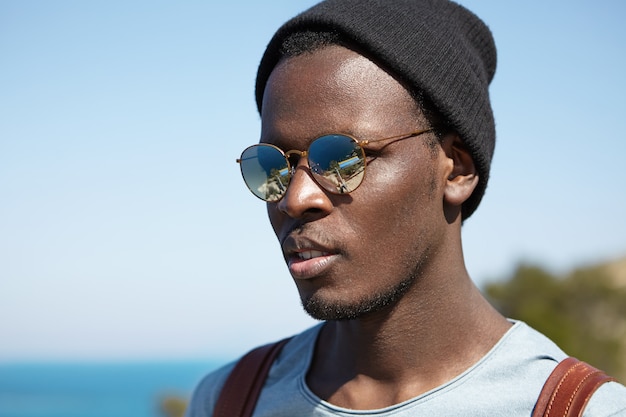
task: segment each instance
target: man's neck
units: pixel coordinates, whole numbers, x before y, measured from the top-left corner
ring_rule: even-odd
[[[417,284],[394,307],[354,320],[329,322],[323,328],[318,339],[312,365],[307,376],[308,385],[317,395],[333,404],[354,409],[373,409],[386,407],[407,400],[430,390],[456,377],[481,359],[497,342],[510,327],[510,323],[490,306],[468,277],[460,282],[444,284],[440,282],[432,288]]]

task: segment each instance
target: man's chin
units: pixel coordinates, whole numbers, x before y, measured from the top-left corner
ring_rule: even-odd
[[[414,279],[410,278],[389,289],[360,300],[351,301],[331,299],[323,297],[317,292],[307,297],[301,297],[302,305],[304,309],[312,318],[325,321],[352,320],[362,318],[370,314],[388,309],[397,303],[407,291]]]
[[[317,297],[313,297],[302,301],[302,305],[307,314],[316,320],[327,321],[337,321],[358,319],[386,308],[392,300],[385,300],[385,302],[378,298],[373,302],[369,300],[353,303],[340,302],[335,300],[331,301],[321,299]]]
[[[302,305],[306,313],[314,319],[324,321],[348,320],[358,318],[360,315],[355,308],[353,308],[336,303],[327,303],[318,301],[314,299],[310,299],[302,302]]]

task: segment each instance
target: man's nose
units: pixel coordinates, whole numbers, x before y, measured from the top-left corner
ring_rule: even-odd
[[[282,199],[278,202],[278,210],[293,218],[298,218],[315,213],[328,213],[333,207],[332,202],[323,188],[314,180],[313,175],[307,163],[307,159],[304,157],[299,159],[293,170],[292,175],[285,194]]]

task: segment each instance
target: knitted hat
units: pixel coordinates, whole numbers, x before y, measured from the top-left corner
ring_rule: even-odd
[[[359,51],[397,77],[410,89],[423,92],[460,135],[472,156],[479,175],[479,182],[471,197],[462,206],[462,219],[469,217],[477,207],[485,191],[495,144],[495,127],[488,89],[496,68],[496,48],[490,30],[478,17],[460,5],[447,0],[325,0],[285,23],[273,36],[262,58],[258,71],[256,83],[257,108],[261,111],[264,90],[270,74],[279,61],[281,43],[292,33],[306,31],[336,31],[359,47]]]

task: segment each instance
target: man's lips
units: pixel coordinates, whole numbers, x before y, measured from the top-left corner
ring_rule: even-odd
[[[327,252],[315,250],[304,250],[306,251],[296,252],[294,254],[296,258],[297,256],[297,260],[302,260],[304,261],[309,260],[313,258],[316,258],[329,255],[329,253]]]
[[[319,275],[329,268],[332,263],[338,256],[338,252],[328,247],[322,245],[310,239],[301,237],[287,237],[282,246],[284,255],[291,274],[295,279],[309,279]]]

